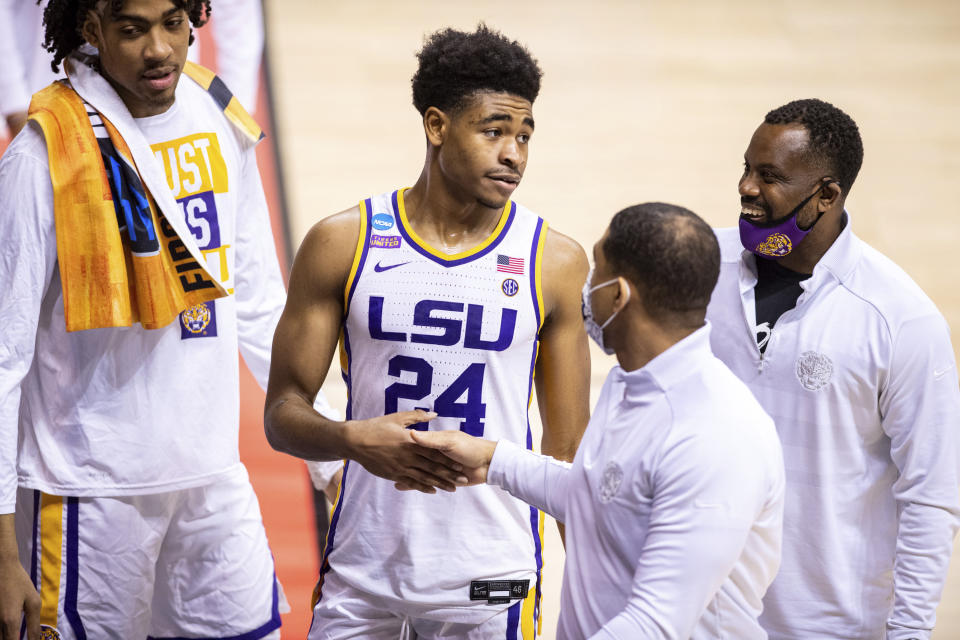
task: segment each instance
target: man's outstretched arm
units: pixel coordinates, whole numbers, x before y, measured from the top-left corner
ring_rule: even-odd
[[[432,419],[436,414],[419,411],[402,412],[365,420],[336,421],[325,418],[313,409],[313,401],[328,371],[339,337],[344,310],[344,290],[361,228],[358,207],[318,222],[307,235],[295,259],[290,278],[288,298],[274,337],[264,419],[267,439],[275,449],[308,460],[353,459],[374,474],[431,493],[437,488],[453,491],[460,476],[460,466],[440,453],[417,445],[411,437],[408,425]]]
[[[471,436],[459,430],[412,432],[413,439],[420,444],[438,450],[450,458],[463,465],[463,474],[470,484],[487,483],[501,487],[517,498],[547,513],[560,522],[566,521],[566,496],[569,490],[570,463],[534,453],[509,440],[494,441]],[[404,490],[411,488],[397,482],[397,489]]]

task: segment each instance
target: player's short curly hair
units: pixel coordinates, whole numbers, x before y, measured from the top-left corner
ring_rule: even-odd
[[[412,79],[413,103],[422,116],[431,105],[443,111],[454,111],[464,106],[465,99],[480,91],[506,92],[534,102],[539,92],[542,73],[537,62],[525,47],[480,23],[475,32],[469,33],[448,28],[430,35],[418,55],[419,67]]]
[[[817,99],[803,99],[793,101],[767,113],[765,117],[765,124],[800,124],[808,131],[810,140],[808,149],[814,160],[823,163],[825,167],[839,183],[844,194],[848,193],[858,175],[863,159],[863,144],[857,125],[851,117],[830,103]]]
[[[105,1],[107,11],[113,14],[121,12],[125,0],[50,0],[44,12],[43,22],[45,30],[43,46],[54,55],[50,66],[54,72],[58,71],[61,62],[85,42],[81,29],[89,11],[96,10],[101,3]],[[211,11],[210,0],[169,0],[175,7],[185,10],[193,27],[199,28],[208,21]],[[192,32],[189,43],[193,42]]]
[[[602,246],[603,254],[615,274],[624,276],[634,284],[641,293],[646,313],[658,320],[668,319],[675,324],[694,327],[701,325],[720,271],[720,252],[718,242],[712,229],[704,220],[688,209],[666,203],[652,202],[628,207],[617,213],[610,222],[607,236]]]

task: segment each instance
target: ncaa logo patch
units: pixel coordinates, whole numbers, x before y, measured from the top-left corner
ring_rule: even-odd
[[[615,462],[611,461],[606,466],[603,473],[599,490],[599,498],[600,502],[605,504],[610,502],[619,490],[623,477],[623,472],[619,465]]]
[[[807,390],[816,391],[824,387],[830,382],[834,369],[831,360],[825,355],[812,351],[802,353],[796,364],[796,374],[802,386]]]
[[[372,225],[376,230],[385,231],[394,227],[394,219],[391,215],[384,213],[379,213],[372,216]]]
[[[40,640],[62,640],[62,638],[58,631],[54,628],[47,625],[41,625],[40,636]]]
[[[181,339],[197,338],[204,337],[215,337],[217,334],[215,306],[213,301],[197,304],[185,310],[180,314],[181,327]]]
[[[501,288],[504,294],[510,297],[516,295],[519,291],[519,285],[515,279],[511,278],[506,278],[502,283]]]

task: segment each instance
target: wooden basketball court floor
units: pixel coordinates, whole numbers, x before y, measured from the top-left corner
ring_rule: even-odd
[[[423,35],[446,26],[469,29],[481,20],[528,45],[546,73],[534,111],[537,124],[526,175],[515,197],[589,250],[615,212],[629,204],[659,199],[689,207],[716,226],[735,226],[739,207],[736,186],[747,141],[768,110],[795,98],[818,97],[840,106],[858,122],[864,140],[865,162],[847,203],[855,233],[899,263],[930,295],[950,322],[956,347],[960,346],[960,297],[955,260],[960,234],[956,184],[960,169],[960,4],[952,1],[686,1],[664,2],[473,0],[318,2],[311,0],[274,0],[266,2],[276,113],[295,248],[312,223],[371,195],[414,183],[423,164],[424,144],[419,116],[411,104],[410,81]],[[563,555],[554,527],[547,527],[543,637],[554,637]],[[960,561],[955,560],[938,614],[937,640],[960,638]],[[592,350],[593,398],[613,359]],[[340,375],[330,375],[323,391],[342,408],[345,397]],[[304,550],[282,548],[279,532],[269,531],[281,566],[287,552],[304,559]],[[286,581],[295,610],[305,607],[306,587]],[[261,496],[266,505],[288,490],[277,485]],[[300,638],[303,628],[288,623],[284,637]]]

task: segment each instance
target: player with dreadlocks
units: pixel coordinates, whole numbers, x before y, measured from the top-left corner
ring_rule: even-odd
[[[44,47],[54,55],[50,65],[55,72],[68,56],[86,43],[99,47],[104,38],[117,47],[106,46],[101,53],[97,68],[127,103],[130,98],[135,106],[128,105],[135,118],[143,110],[163,112],[172,104],[180,73],[186,60],[186,50],[180,51],[171,46],[170,55],[158,56],[142,50],[142,45],[149,44],[142,38],[131,38],[144,25],[136,23],[126,0],[51,0],[44,13],[45,36]],[[167,19],[163,27],[173,36],[181,38],[186,34],[186,45],[192,44],[194,38],[191,26],[198,28],[205,24],[210,14],[210,0],[170,0],[168,9],[162,16]],[[140,47],[128,45],[137,41],[142,42]]]
[[[266,384],[271,340],[285,297],[255,156],[261,131],[218,77],[185,59],[193,33],[210,15],[209,0],[51,0],[45,11],[46,46],[68,77],[33,95],[28,123],[0,161],[0,342],[0,639],[19,638],[22,624],[28,639],[279,637],[280,612],[286,605],[276,578],[255,495],[238,454],[238,347],[261,386]]]
[[[50,0],[44,12],[45,38],[44,47],[54,55],[51,64],[53,71],[58,71],[60,63],[68,56],[86,42],[82,30],[90,12],[114,18],[123,13],[125,0]],[[202,27],[208,20],[211,13],[210,0],[170,0],[175,9],[184,11],[191,25],[196,28]],[[195,39],[191,29],[188,44],[192,44]]]

